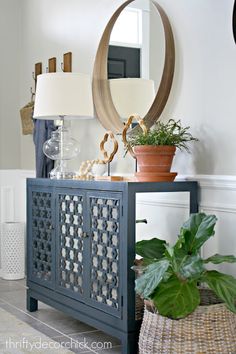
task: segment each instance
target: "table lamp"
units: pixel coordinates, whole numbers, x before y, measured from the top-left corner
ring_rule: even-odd
[[[154,100],[155,96],[154,81],[146,79],[138,78],[122,78],[118,79],[110,79],[109,82],[112,99],[115,107],[122,120],[127,120],[131,115],[136,114],[143,118],[149,110]]]
[[[67,161],[77,156],[79,152],[79,145],[77,141],[71,137],[67,122],[68,120],[93,118],[93,104],[90,78],[88,74],[74,73],[66,73],[48,73],[37,76],[37,87],[36,92],[33,118],[37,119],[52,120],[56,120],[55,125],[58,125],[58,129],[52,133],[51,139],[47,140],[43,146],[43,152],[49,158],[57,161],[56,166],[50,173],[50,178],[55,179],[70,179],[75,176],[75,172],[67,168]]]

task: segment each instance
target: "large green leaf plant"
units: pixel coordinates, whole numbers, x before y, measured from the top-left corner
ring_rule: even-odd
[[[136,279],[136,292],[146,299],[151,299],[159,314],[174,319],[178,319],[183,318],[194,311],[200,303],[199,284],[204,283],[225,303],[229,310],[236,313],[236,279],[232,276],[213,270],[206,269],[205,264],[211,263],[218,264],[225,262],[233,263],[236,262],[236,257],[232,255],[228,256],[224,256],[216,254],[206,259],[202,259],[200,255],[200,249],[207,240],[215,234],[214,228],[217,220],[216,216],[202,213],[192,214],[188,220],[181,227],[177,242],[174,246],[170,246],[166,241],[155,238],[148,240],[144,240],[136,243],[136,253],[142,257],[144,266],[142,275]]]

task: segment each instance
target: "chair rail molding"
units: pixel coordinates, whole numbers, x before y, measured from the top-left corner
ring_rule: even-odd
[[[217,190],[215,189],[224,190],[236,190],[236,176],[230,175],[197,175],[193,176],[185,176],[185,179],[190,180],[196,180],[199,182],[201,189],[212,189]]]
[[[236,176],[220,175],[193,175],[189,176],[183,175],[177,178],[177,180],[193,180],[198,181],[200,188],[199,209],[202,207],[206,209],[212,208],[218,210],[222,208],[222,210],[228,209],[232,211],[236,211]],[[187,208],[188,202],[184,197],[177,199],[171,195],[172,199],[163,197],[155,198],[151,196],[147,199],[145,195],[138,197],[137,203],[141,204],[150,205],[161,205],[167,207],[174,207]],[[227,199],[225,199],[225,195],[222,193],[227,194]],[[212,199],[214,196],[214,202]],[[211,193],[214,191],[214,194]]]

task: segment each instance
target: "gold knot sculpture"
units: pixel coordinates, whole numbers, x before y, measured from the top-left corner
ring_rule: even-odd
[[[105,134],[102,141],[100,143],[100,150],[102,153],[104,158],[102,159],[98,159],[83,161],[80,166],[79,170],[79,174],[76,178],[76,179],[85,180],[89,180],[93,179],[91,172],[93,165],[98,164],[105,164],[110,163],[113,159],[118,150],[118,143],[113,133],[114,132],[109,131],[105,133]],[[110,138],[113,143],[113,147],[112,152],[108,153],[109,152],[105,149],[105,145]]]
[[[144,134],[146,135],[148,131],[143,119],[138,115],[131,115],[127,121],[124,127],[122,134],[122,139],[125,146],[129,152],[132,156],[134,158],[136,158],[132,148],[129,144],[127,140],[127,132],[131,125],[134,119],[136,120],[143,131]]]

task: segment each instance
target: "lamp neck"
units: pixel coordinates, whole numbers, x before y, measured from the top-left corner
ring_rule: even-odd
[[[61,127],[69,128],[71,125],[70,121],[66,120],[65,121],[65,116],[61,116],[60,114],[59,119],[55,120],[54,121],[54,125],[58,127],[58,128]]]

